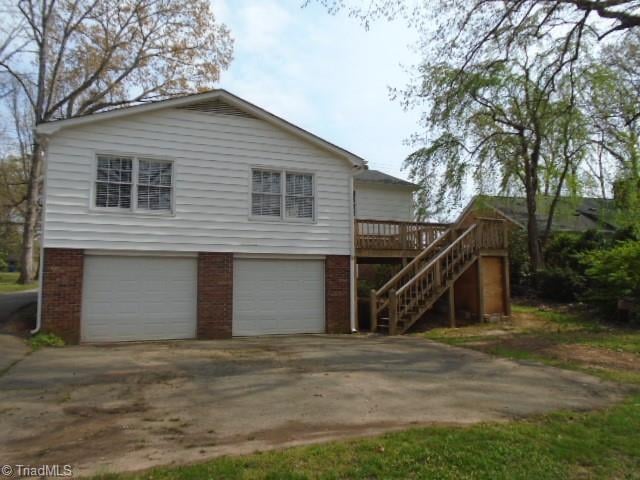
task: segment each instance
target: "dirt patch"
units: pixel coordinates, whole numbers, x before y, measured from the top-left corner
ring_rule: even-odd
[[[608,368],[612,368],[622,370],[628,370],[640,372],[640,356],[629,352],[618,352],[602,348],[576,344],[562,344],[549,347],[544,351],[553,357],[563,361],[578,362],[584,364]]]
[[[144,412],[148,410],[148,406],[141,402],[111,406],[71,406],[63,409],[64,413],[71,415],[83,417],[93,417],[99,415],[115,415]]]
[[[640,371],[640,356],[630,352],[624,352],[572,342],[571,335],[581,336],[585,334],[584,327],[579,324],[561,324],[544,318],[533,312],[515,312],[509,321],[492,325],[476,325],[464,328],[462,332],[453,330],[448,333],[455,338],[481,337],[464,342],[464,346],[485,352],[492,353],[499,349],[516,352],[525,352],[538,357],[570,363],[576,363],[586,367],[590,367],[629,371]],[[591,336],[606,335],[606,333],[589,333]],[[555,337],[555,333],[565,334]]]

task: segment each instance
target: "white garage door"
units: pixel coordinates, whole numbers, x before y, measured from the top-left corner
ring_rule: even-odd
[[[196,336],[197,308],[197,262],[193,258],[143,257],[85,256],[81,336],[84,341],[123,341],[192,338]]]
[[[324,298],[324,262],[320,260],[235,259],[234,276],[233,336],[273,334],[310,333],[325,333]]]

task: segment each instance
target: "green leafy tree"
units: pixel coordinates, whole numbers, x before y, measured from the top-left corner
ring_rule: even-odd
[[[585,297],[589,301],[598,305],[609,311],[613,311],[619,299],[627,297],[632,299],[636,304],[640,304],[640,241],[634,240],[627,240],[610,249],[595,250],[587,253],[582,257],[583,264],[586,268],[586,274],[589,281],[589,288]]]
[[[445,62],[425,63],[421,68],[421,80],[417,87],[406,92],[407,100],[417,97],[425,99],[429,107],[424,119],[424,135],[415,137],[414,142],[424,144],[404,161],[410,177],[420,185],[419,203],[434,211],[441,211],[458,203],[471,178],[481,192],[493,190],[523,194],[526,198],[528,217],[527,228],[529,257],[533,272],[542,264],[541,245],[548,236],[557,201],[562,193],[576,190],[576,173],[587,145],[584,118],[575,105],[571,78],[560,78],[553,64],[542,63],[539,53],[521,61],[485,63],[469,66],[463,71]],[[550,195],[552,199],[543,230],[539,229],[538,197],[542,194]]]
[[[640,234],[640,33],[633,32],[626,35],[620,43],[603,49],[597,60],[588,66],[582,75],[584,87],[580,91],[592,127],[592,142],[598,151],[603,151],[614,174],[611,180],[619,209],[625,213],[616,220],[623,226],[635,228]]]

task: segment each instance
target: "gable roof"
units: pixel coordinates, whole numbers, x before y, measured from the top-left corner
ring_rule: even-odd
[[[613,199],[609,199],[582,197],[560,197],[557,202],[552,223],[551,231],[582,232],[590,230],[608,231],[612,232],[617,229],[616,216],[618,212]],[[492,196],[480,195],[474,198],[463,214],[464,216],[471,209],[481,209],[486,208],[494,210],[508,220],[522,228],[526,228],[528,217],[525,197]],[[540,229],[546,228],[546,218],[552,201],[552,197],[539,197],[538,202],[538,225]]]
[[[406,187],[413,189],[418,189],[417,185],[407,181],[387,174],[377,170],[366,169],[358,173],[353,178],[358,182],[374,183],[381,184]]]
[[[366,166],[366,160],[285,120],[223,89],[217,89],[203,93],[186,95],[158,101],[59,120],[42,123],[36,127],[37,134],[45,136],[52,135],[62,129],[104,121],[167,108],[182,108],[192,105],[201,105],[206,102],[219,101],[250,116],[267,122],[292,134],[318,147],[350,162],[353,166],[362,168]]]

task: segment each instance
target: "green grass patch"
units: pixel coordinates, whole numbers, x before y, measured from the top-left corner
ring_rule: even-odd
[[[483,424],[470,427],[442,427],[420,428],[363,440],[345,441],[240,457],[225,457],[204,463],[190,466],[159,468],[136,474],[114,474],[95,477],[106,480],[125,479],[308,479],[509,479],[640,478],[640,397],[633,397],[624,403],[605,410],[588,413],[562,413],[504,424]]]
[[[28,340],[28,344],[30,345],[33,350],[37,350],[43,347],[61,347],[65,345],[64,340],[56,335],[51,333],[40,332],[35,335]]]
[[[0,272],[0,293],[9,293],[22,291],[27,290],[38,289],[38,282],[24,285],[17,283],[19,277],[19,273],[15,272]]]

